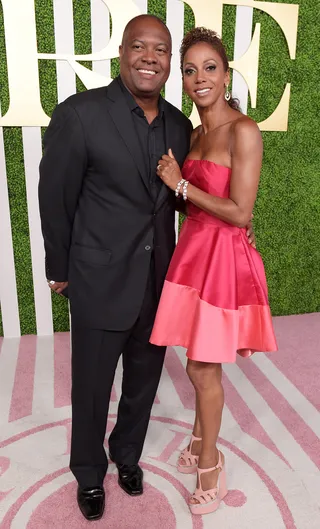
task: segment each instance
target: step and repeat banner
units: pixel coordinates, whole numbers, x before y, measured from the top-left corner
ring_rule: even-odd
[[[0,324],[0,334],[8,337],[31,333],[45,335],[69,329],[67,300],[50,293],[44,276],[44,255],[37,200],[38,168],[42,153],[42,137],[55,105],[76,92],[108,84],[119,72],[118,49],[125,24],[133,17],[142,13],[150,13],[160,16],[171,32],[173,40],[172,73],[165,87],[165,97],[198,124],[197,112],[183,93],[178,51],[184,33],[197,24],[217,30],[226,45],[233,74],[232,88],[234,96],[240,99],[242,110],[258,122],[264,138],[265,152],[260,188],[255,210],[255,227],[258,244],[266,265],[273,315],[318,311],[320,307],[320,275],[318,271],[320,230],[319,133],[315,118],[319,106],[317,68],[319,60],[319,48],[314,25],[319,13],[315,0],[288,1],[222,0],[31,0],[0,0]]]

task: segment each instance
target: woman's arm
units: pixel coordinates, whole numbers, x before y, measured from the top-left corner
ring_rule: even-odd
[[[257,125],[252,120],[239,120],[234,127],[231,155],[232,159],[232,172],[229,198],[224,198],[216,197],[204,192],[191,184],[188,185],[188,199],[198,207],[224,221],[239,227],[245,227],[250,221],[257,193],[260,175],[262,160],[263,147],[261,135]]]
[[[176,198],[175,204],[175,210],[184,215],[187,215],[187,205],[185,201],[181,201],[180,198]],[[195,142],[198,137],[200,129],[200,125],[192,131],[190,141],[190,148],[189,150],[190,152]]]
[[[188,199],[197,206],[207,212],[226,222],[239,227],[243,227],[247,226],[251,218],[259,183],[262,160],[263,148],[261,134],[256,123],[248,119],[243,120],[241,119],[234,124],[231,152],[232,164],[232,173],[230,185],[230,194],[229,198],[222,198],[210,195],[191,184],[188,185]],[[178,181],[181,179],[181,173],[175,161],[171,158],[165,156],[163,161],[165,166],[158,171],[159,175],[168,186],[175,190]]]

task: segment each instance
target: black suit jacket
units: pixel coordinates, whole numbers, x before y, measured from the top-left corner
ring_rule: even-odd
[[[147,169],[135,131],[131,114],[117,79],[107,87],[91,90],[72,96],[56,108],[44,137],[44,154],[40,164],[39,199],[42,228],[45,245],[47,278],[57,281],[69,281],[69,296],[72,316],[78,323],[89,327],[113,330],[127,330],[134,324],[141,308],[150,266],[150,258],[154,251],[157,291],[160,293],[175,244],[174,218],[175,212],[175,194],[163,184],[155,203],[149,190]],[[171,147],[180,167],[188,153],[192,126],[189,120],[171,104],[164,102],[167,149]]]

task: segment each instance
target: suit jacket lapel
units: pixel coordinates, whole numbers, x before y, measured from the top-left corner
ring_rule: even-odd
[[[142,179],[149,193],[150,191],[146,164],[143,155],[130,110],[124,97],[120,86],[116,79],[107,87],[108,105],[108,110],[113,121],[119,133],[123,139],[138,169]]]

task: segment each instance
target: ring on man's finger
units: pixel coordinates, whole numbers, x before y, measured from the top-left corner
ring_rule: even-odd
[[[55,281],[51,280],[47,282],[51,285],[54,285],[55,283]]]
[[[160,170],[161,166],[159,163],[157,166],[157,170]]]

